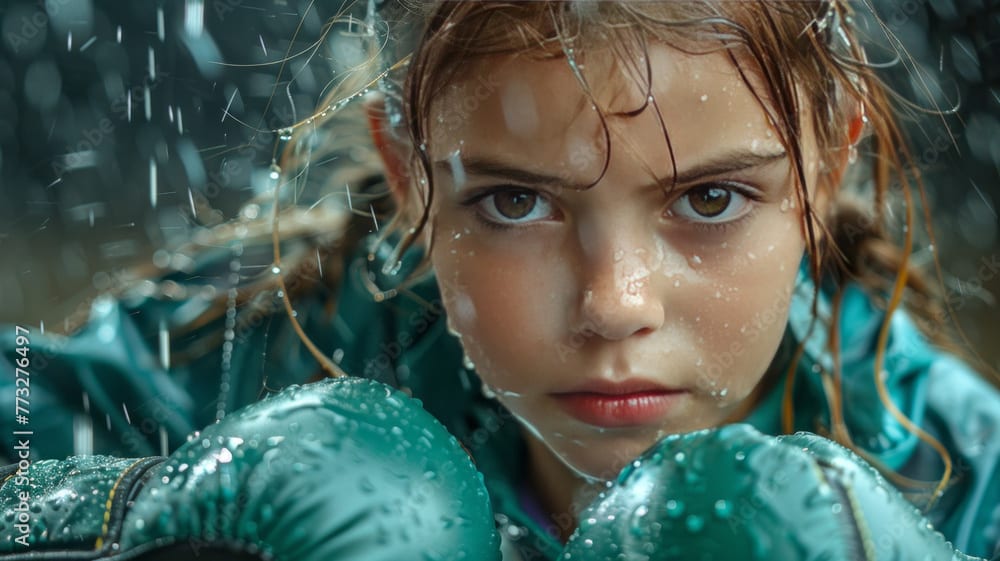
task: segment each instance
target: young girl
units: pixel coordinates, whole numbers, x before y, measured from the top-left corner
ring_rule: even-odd
[[[886,473],[960,550],[988,556],[1000,541],[997,516],[1000,394],[932,341],[946,344],[933,289],[910,266],[920,189],[887,92],[864,57],[851,7],[841,0],[793,2],[372,2],[368,21],[374,56],[295,132],[282,168],[293,171],[318,125],[363,109],[380,160],[385,184],[349,179],[336,219],[324,224],[336,242],[288,234],[309,216],[285,214],[278,223],[272,277],[253,289],[235,286],[221,298],[174,303],[162,290],[135,301],[101,302],[87,332],[99,338],[102,322],[134,339],[135,353],[149,352],[160,321],[167,322],[174,362],[118,358],[101,362],[103,369],[131,373],[114,389],[79,378],[90,404],[101,395],[109,431],[93,429],[95,451],[151,454],[157,438],[174,446],[187,432],[257,398],[259,390],[303,381],[319,369],[387,381],[414,395],[464,444],[485,477],[502,534],[524,558],[554,558],[600,484],[667,435],[745,421],[768,435],[812,430],[852,448]],[[143,393],[128,425],[120,424],[116,404],[151,380],[163,391]],[[253,235],[245,230],[215,264],[246,263]],[[51,356],[69,369],[90,351],[62,349]],[[214,268],[210,260],[165,280],[178,283]],[[888,233],[894,204],[907,226],[896,239]],[[42,454],[69,454],[69,442],[54,442]],[[394,214],[388,227],[376,209]]]

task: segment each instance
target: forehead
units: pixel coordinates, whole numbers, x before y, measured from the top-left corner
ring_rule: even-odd
[[[470,152],[529,159],[548,168],[562,168],[573,176],[593,171],[593,166],[603,163],[604,128],[594,104],[605,113],[613,144],[621,142],[631,145],[628,151],[648,165],[658,166],[665,160],[667,131],[677,163],[724,147],[770,149],[776,145],[763,109],[725,52],[690,55],[663,44],[653,44],[627,62],[601,51],[579,62],[579,77],[565,59],[535,60],[522,56],[491,57],[477,61],[447,87],[431,106],[430,146],[434,160]],[[651,84],[646,78],[646,55],[652,79]],[[624,116],[646,106],[637,116]]]

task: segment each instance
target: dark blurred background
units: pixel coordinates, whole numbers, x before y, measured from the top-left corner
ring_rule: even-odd
[[[97,293],[114,287],[128,267],[171,259],[165,249],[188,239],[197,228],[234,218],[246,200],[269,189],[268,175],[280,129],[310,115],[339,70],[331,54],[351,48],[342,33],[323,34],[324,23],[340,8],[339,1],[269,0],[0,0],[0,322],[44,323],[53,331]],[[1000,192],[1000,0],[875,0],[875,8],[910,56],[883,72],[901,97],[923,108],[959,108],[948,116],[929,114],[906,121],[932,200],[938,250],[947,274],[945,287],[975,348],[995,367],[1000,368],[1000,346],[992,343],[1000,329],[995,300],[1000,284],[997,206]],[[873,35],[872,62],[889,62],[893,57],[860,3],[858,25]],[[312,174],[322,174],[324,162],[315,162]],[[914,258],[927,259],[930,253],[923,249]]]

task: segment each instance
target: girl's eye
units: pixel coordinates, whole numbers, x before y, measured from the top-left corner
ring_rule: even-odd
[[[707,184],[691,188],[668,209],[670,214],[679,216],[692,222],[705,223],[723,223],[732,221],[741,217],[751,210],[752,199],[735,187],[722,184]]]
[[[510,189],[498,191],[485,195],[476,202],[479,211],[484,218],[490,222],[501,225],[516,225],[540,221],[551,217],[553,213],[552,205],[548,199],[535,192],[522,189]]]

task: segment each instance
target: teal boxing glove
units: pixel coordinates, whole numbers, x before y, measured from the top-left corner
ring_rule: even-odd
[[[583,561],[617,559],[637,561],[695,560],[699,561],[745,559],[778,561],[959,560],[974,559],[954,550],[941,534],[934,532],[916,508],[857,455],[828,440],[806,433],[780,437],[764,436],[748,425],[731,425],[726,427],[666,437],[621,472],[615,483],[585,510],[560,559]]]
[[[491,508],[482,479],[455,439],[412,398],[379,383],[360,379],[336,379],[291,389],[240,410],[202,432],[166,459],[128,460],[97,458],[93,462],[109,462],[104,471],[80,480],[82,471],[67,465],[87,458],[35,464],[28,474],[38,474],[38,465],[61,475],[31,482],[38,500],[27,507],[32,511],[27,548],[10,539],[18,535],[14,529],[4,527],[6,559],[224,560],[325,561],[354,560],[499,560],[499,540],[495,532]],[[75,539],[63,539],[66,515],[52,516],[58,496],[100,497],[83,505],[68,533]],[[16,513],[18,489],[8,481],[0,491],[6,518]],[[114,481],[91,494],[91,481]],[[62,489],[45,493],[59,478]]]
[[[128,459],[105,456],[79,456],[60,461],[48,460],[13,465],[0,469],[0,558],[5,560],[24,559],[92,559],[117,553],[120,549],[118,542],[123,519],[133,494],[164,459],[160,457]]]

